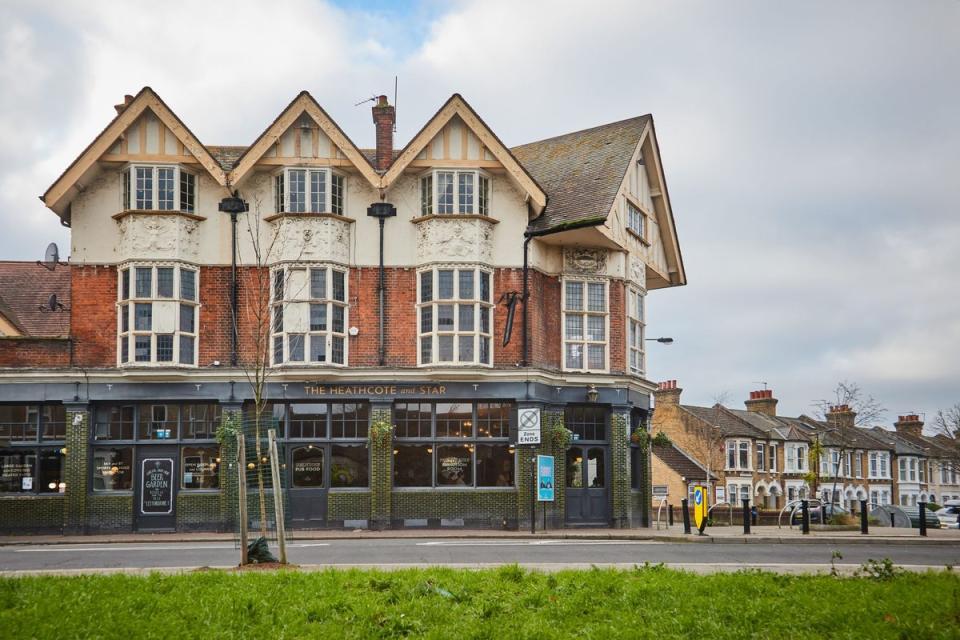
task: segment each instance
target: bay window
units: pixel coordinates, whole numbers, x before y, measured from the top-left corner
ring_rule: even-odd
[[[484,172],[474,170],[466,171],[442,170],[435,170],[421,176],[420,187],[421,215],[426,216],[436,214],[444,215],[461,214],[475,214],[489,216],[490,192],[490,179]]]
[[[347,364],[348,286],[346,270],[334,266],[320,265],[292,265],[275,268],[272,275],[271,310],[272,315],[273,365],[287,363],[318,365],[343,365]]]
[[[751,470],[750,442],[745,440],[728,440],[726,444],[727,456],[727,469]]]
[[[196,209],[197,198],[196,187],[196,175],[176,165],[138,165],[127,167],[121,174],[122,190],[122,207],[124,211],[137,210],[175,211],[193,213]]]
[[[344,216],[345,202],[345,179],[343,175],[326,168],[286,168],[274,176],[274,194],[276,213],[331,213]]]
[[[135,264],[121,268],[118,280],[118,362],[121,366],[133,364],[156,365],[179,365],[196,366],[198,328],[197,269],[179,264],[156,265]]]
[[[603,372],[607,371],[608,321],[607,284],[605,281],[564,280],[563,295],[563,322],[564,368],[568,370],[594,371]]]
[[[418,359],[419,365],[442,364],[476,364],[490,366],[492,362],[493,307],[492,300],[492,273],[481,268],[469,267],[465,268],[442,268],[420,271],[418,275],[418,295],[417,316],[419,342]]]

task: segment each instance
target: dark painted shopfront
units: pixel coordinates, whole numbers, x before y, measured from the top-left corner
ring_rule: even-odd
[[[629,440],[629,431],[645,421],[649,396],[622,388],[600,388],[592,398],[585,387],[564,387],[522,382],[486,383],[358,383],[270,382],[269,424],[277,429],[289,526],[294,528],[479,527],[513,528],[529,525],[533,454],[555,455],[559,490],[555,503],[538,505],[537,521],[551,526],[641,526],[644,518],[642,496],[644,454]],[[217,429],[227,415],[251,408],[242,396],[244,383],[207,382],[199,384],[169,384],[4,385],[0,395],[0,530],[57,531],[141,530],[152,531],[232,529],[236,510],[236,451],[217,442]],[[517,415],[519,408],[540,409],[542,442],[535,447],[514,445]],[[391,436],[381,442],[369,439],[370,425],[380,421],[393,425]],[[573,433],[567,447],[556,435],[563,425]],[[61,401],[30,402],[39,397]]]

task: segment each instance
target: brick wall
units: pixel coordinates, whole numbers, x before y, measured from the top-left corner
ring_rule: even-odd
[[[0,367],[28,367],[32,368],[57,367],[69,367],[70,342],[66,339],[22,337],[1,337],[0,342]]]
[[[70,266],[72,279],[71,332],[75,339],[74,354],[75,366],[95,368],[116,367],[117,319],[116,303],[117,299],[117,272],[114,266],[80,265]]]
[[[71,313],[72,331],[76,339],[75,362],[78,366],[97,368],[116,366],[116,268],[109,266],[74,266],[72,272],[74,293]],[[385,272],[385,326],[386,366],[415,368],[417,360],[416,270],[409,268],[387,268]],[[229,365],[231,352],[231,271],[229,267],[201,267],[199,286],[200,330],[198,362],[202,367],[214,361]],[[555,370],[560,368],[561,345],[560,280],[531,269],[529,323],[530,356],[532,366]],[[378,310],[378,268],[351,268],[349,288],[349,325],[358,327],[359,335],[349,338],[349,361],[352,366],[377,366],[379,341]],[[251,267],[240,267],[238,301],[239,356],[242,362],[252,358],[257,333],[258,309],[265,307],[269,298],[269,272]],[[67,366],[69,362],[68,342],[36,341],[15,350],[5,349],[0,358],[0,366],[23,366],[24,362],[41,362],[40,366]],[[522,360],[522,304],[517,305],[513,334],[509,345],[502,347],[507,311],[506,305],[496,304],[494,314],[494,365],[510,369]],[[611,368],[615,374],[625,369],[624,286],[620,280],[611,283]],[[494,275],[494,303],[507,291],[523,292],[522,269],[497,269]]]
[[[28,496],[4,497],[0,498],[0,532],[9,533],[27,532],[32,533],[60,533],[63,525],[64,505],[65,501],[62,495],[51,496]]]
[[[530,301],[529,318],[531,347],[530,356],[532,366],[550,369],[559,369],[561,352],[561,288],[559,279],[530,269]],[[522,340],[522,336],[518,335],[518,339]]]

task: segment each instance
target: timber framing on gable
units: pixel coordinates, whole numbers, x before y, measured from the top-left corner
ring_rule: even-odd
[[[508,174],[527,196],[532,203],[535,214],[539,214],[546,205],[547,195],[526,170],[460,94],[454,94],[450,98],[404,148],[383,176],[381,182],[381,188],[385,190],[390,187],[403,172],[414,163],[417,157],[436,135],[441,132],[454,116],[458,116],[494,157],[506,170]]]
[[[227,177],[229,185],[237,185],[253,168],[286,131],[305,113],[310,116],[360,173],[375,188],[380,188],[380,177],[367,159],[352,141],[322,108],[316,100],[306,91],[302,91],[240,157]]]
[[[173,133],[183,146],[220,185],[227,185],[225,172],[202,143],[151,88],[148,86],[141,89],[134,98],[87,147],[41,197],[45,205],[63,217],[69,204],[70,196],[78,192],[78,184],[82,176],[110,150],[117,140],[148,109]]]
[[[643,157],[645,167],[651,168],[652,172],[648,171],[647,176],[650,181],[650,189],[657,226],[663,246],[668,273],[661,273],[648,263],[648,288],[659,288],[663,286],[679,286],[687,284],[684,266],[677,236],[676,227],[662,168],[652,115],[642,133],[628,164],[618,191],[618,197],[607,216],[608,223],[615,218],[614,211],[618,205],[619,198],[628,192],[627,183],[630,169]],[[609,237],[609,228],[605,227]]]

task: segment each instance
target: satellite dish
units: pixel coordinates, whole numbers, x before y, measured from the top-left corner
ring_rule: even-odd
[[[51,242],[46,249],[43,262],[38,261],[37,264],[43,266],[53,272],[59,261],[59,251],[56,243]]]
[[[46,306],[39,306],[39,310],[44,313],[49,312],[68,311],[69,309],[59,302],[56,294],[51,294],[48,299],[48,302]]]

